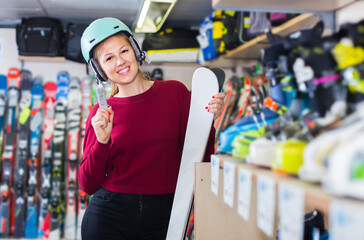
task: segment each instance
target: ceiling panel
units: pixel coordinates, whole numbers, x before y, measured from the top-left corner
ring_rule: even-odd
[[[105,17],[114,17],[119,19],[124,22],[124,23],[130,27],[135,20],[136,18],[137,12],[132,12],[134,13],[128,12],[127,13],[120,11],[110,10],[106,11],[86,10],[72,10],[52,9],[48,9],[47,11],[49,15],[50,16],[61,19],[64,21],[67,21],[83,23],[87,24],[94,20],[98,18]]]
[[[25,8],[37,8],[41,9],[41,5],[39,4],[38,0],[0,0],[0,9],[9,9],[14,8],[18,9]]]
[[[39,0],[46,9],[68,9],[73,10],[77,9],[84,10],[97,10],[101,11],[112,10],[121,10],[134,12],[139,9],[141,4],[142,0],[86,0]]]
[[[45,16],[45,14],[42,9],[38,8],[32,9],[12,9],[0,8],[0,17],[1,15],[0,21],[5,20],[15,20],[20,19],[23,17],[30,17],[41,16]]]
[[[0,27],[5,26],[11,26],[10,22],[18,21],[24,17],[45,16],[57,18],[64,22],[89,23],[96,18],[108,16],[117,18],[121,20],[131,27],[133,23],[135,24],[139,10],[141,7],[143,0],[0,0]],[[166,24],[170,27],[182,27],[199,26],[201,20],[206,16],[212,12],[211,0],[178,0],[173,10],[167,19]]]

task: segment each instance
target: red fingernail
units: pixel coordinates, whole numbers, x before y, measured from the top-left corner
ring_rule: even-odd
[[[215,96],[212,96],[212,98],[215,98]]]
[[[108,121],[110,124],[110,119]]]
[[[208,107],[205,107],[205,109],[208,109]]]
[[[209,113],[209,110],[208,111]]]
[[[207,104],[210,105],[210,103]]]
[[[110,115],[112,114],[108,112],[109,116]]]

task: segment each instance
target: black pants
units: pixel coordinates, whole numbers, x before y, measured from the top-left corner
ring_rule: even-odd
[[[82,240],[153,240],[165,240],[167,232],[170,215],[172,207],[174,194],[152,195],[130,194],[115,193],[100,187],[93,196],[92,200],[87,208],[83,219],[81,228]]]

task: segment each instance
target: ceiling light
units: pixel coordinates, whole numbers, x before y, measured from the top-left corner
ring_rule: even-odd
[[[177,1],[178,0],[144,0],[142,7],[139,13],[138,21],[134,30],[137,33],[154,33],[158,31],[161,27],[165,21],[170,12]]]

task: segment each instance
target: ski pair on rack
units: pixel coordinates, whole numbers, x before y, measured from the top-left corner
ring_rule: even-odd
[[[7,81],[7,90],[6,105],[4,119],[5,123],[4,130],[4,150],[2,154],[2,177],[0,187],[1,198],[0,213],[0,228],[2,237],[8,237],[13,230],[13,226],[14,222],[11,218],[12,215],[10,214],[14,208],[12,187],[13,177],[13,171],[15,150],[16,124],[18,105],[19,98],[20,78],[21,74],[19,69],[15,68],[10,68],[8,72]]]

